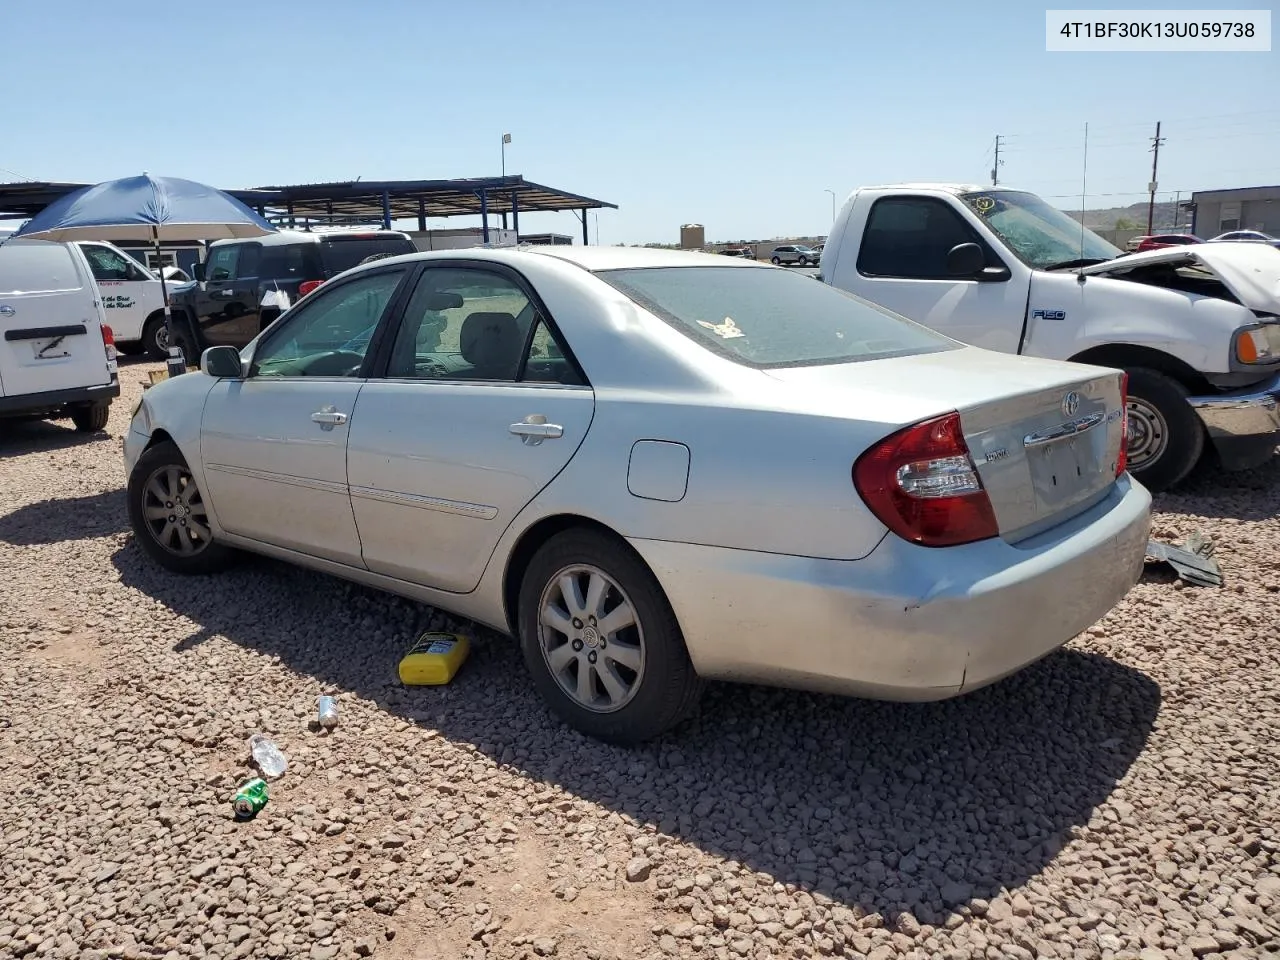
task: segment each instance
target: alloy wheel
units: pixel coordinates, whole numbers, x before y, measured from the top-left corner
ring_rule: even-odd
[[[151,475],[143,487],[143,516],[145,524],[153,539],[165,550],[179,556],[189,557],[200,553],[212,543],[212,536],[208,524],[207,510],[200,492],[190,472],[185,467],[169,464],[158,468]]]
[[[633,699],[643,679],[645,663],[644,635],[634,605],[620,585],[606,573],[592,565],[580,564],[563,568],[545,585],[539,601],[538,638],[541,654],[558,685],[577,704],[596,713],[610,713],[620,709]]]

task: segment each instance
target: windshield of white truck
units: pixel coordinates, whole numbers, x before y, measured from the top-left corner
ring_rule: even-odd
[[[1031,193],[993,190],[963,195],[961,199],[988,225],[1023,262],[1036,269],[1059,269],[1108,261],[1122,255],[1119,249],[1088,229],[1082,229],[1080,222]]]
[[[774,268],[698,266],[603,270],[597,276],[704,347],[732,361],[752,367],[777,367],[844,363],[957,349],[960,345],[920,325],[813,278]]]

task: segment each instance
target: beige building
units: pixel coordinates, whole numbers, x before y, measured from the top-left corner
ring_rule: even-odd
[[[700,249],[705,246],[705,227],[700,224],[683,224],[680,229],[680,248],[685,249]]]
[[[1183,205],[1190,208],[1192,217],[1192,232],[1205,240],[1229,231],[1244,230],[1258,231],[1280,237],[1280,186],[1255,187],[1193,192],[1191,202]]]

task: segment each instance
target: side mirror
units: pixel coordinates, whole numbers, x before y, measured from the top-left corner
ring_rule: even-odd
[[[209,376],[220,379],[241,379],[243,375],[243,367],[239,351],[230,346],[222,345],[207,348],[201,356],[200,365],[201,372]]]
[[[192,270],[193,275],[196,281],[204,282],[206,278],[205,273],[205,266],[204,262],[198,262],[193,265]]]
[[[954,277],[973,278],[986,266],[985,254],[977,243],[968,242],[957,245],[949,250],[946,257],[946,265],[948,274]]]

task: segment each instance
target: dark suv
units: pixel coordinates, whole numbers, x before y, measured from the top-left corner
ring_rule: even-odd
[[[209,245],[205,260],[195,266],[195,281],[171,291],[170,302],[174,329],[170,342],[179,344],[188,363],[196,363],[206,347],[221,345],[243,348],[279,315],[278,295],[283,292],[291,305],[325,281],[369,259],[417,252],[410,236],[397,231],[377,231],[283,232],[251,240],[220,240]]]

